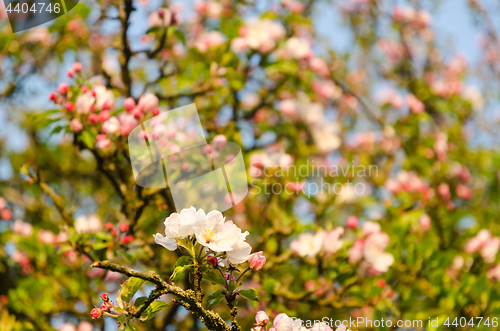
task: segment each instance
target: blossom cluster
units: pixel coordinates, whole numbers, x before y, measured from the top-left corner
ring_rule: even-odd
[[[407,171],[403,170],[397,173],[395,180],[391,178],[386,181],[385,186],[391,193],[396,194],[401,192],[416,193],[421,193],[424,198],[428,198],[432,197],[434,193],[430,186],[413,171]]]
[[[483,229],[478,232],[476,236],[471,239],[466,243],[464,248],[467,253],[471,254],[479,252],[484,261],[489,263],[494,261],[496,257],[498,251],[500,247],[500,238],[492,236],[490,231],[486,229]]]
[[[184,209],[179,213],[174,213],[165,219],[165,236],[159,233],[154,235],[155,242],[172,251],[176,250],[180,246],[184,247],[188,241],[194,240],[208,252],[212,252],[216,254],[226,253],[228,262],[233,265],[237,265],[246,261],[250,258],[251,246],[246,242],[246,238],[249,234],[248,231],[242,232],[240,228],[231,221],[227,221],[221,212],[214,210],[207,214],[201,209],[197,211],[194,207],[188,209]],[[256,266],[260,265],[254,262]]]
[[[253,153],[250,157],[249,168],[248,173],[253,177],[267,176],[266,168],[276,167],[285,170],[289,168],[293,163],[293,157],[289,154],[285,152],[283,147],[278,144],[274,144],[269,146],[264,150],[258,153]]]
[[[160,110],[158,107],[159,101],[158,97],[150,93],[146,93],[139,98],[137,104],[133,98],[129,97],[124,100],[122,105],[118,104],[113,92],[105,87],[102,77],[95,77],[90,79],[88,83],[82,83],[81,73],[83,69],[81,63],[73,63],[72,69],[69,70],[68,74],[71,78],[75,78],[76,86],[70,86],[67,82],[60,83],[56,92],[50,92],[49,99],[62,106],[70,119],[69,129],[77,134],[87,126],[90,127],[95,126],[99,133],[96,138],[96,146],[102,150],[111,146],[111,142],[110,138],[118,134],[122,136],[126,136],[139,124],[139,120],[159,114]],[[111,111],[122,106],[126,112],[122,112],[115,116],[111,116]]]
[[[234,38],[231,42],[231,48],[236,52],[243,52],[252,49],[263,53],[267,53],[275,48],[278,41],[283,38],[286,34],[285,28],[280,23],[274,22],[269,19],[263,19],[259,20],[252,20],[246,23],[247,24],[239,29],[239,37]]]
[[[416,114],[422,113],[425,109],[425,104],[412,93],[407,94],[404,99],[395,89],[391,88],[385,88],[378,91],[375,99],[378,104],[382,106],[389,105],[396,109],[402,108],[405,103],[410,111]]]
[[[343,241],[340,237],[344,234],[344,227],[338,227],[330,231],[320,230],[313,234],[306,232],[300,234],[297,239],[295,239],[291,242],[290,247],[292,251],[301,257],[305,257],[312,258],[321,252],[328,256],[337,252],[343,246]]]
[[[388,271],[389,267],[395,262],[393,255],[384,251],[389,244],[390,239],[386,233],[382,232],[380,224],[374,222],[368,221],[363,224],[362,231],[363,237],[357,239],[349,250],[349,257],[348,259],[350,263],[357,263],[363,261],[360,265],[360,271],[367,270],[370,275],[377,275]]]

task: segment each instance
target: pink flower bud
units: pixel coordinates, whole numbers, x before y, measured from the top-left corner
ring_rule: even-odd
[[[449,186],[445,183],[441,183],[437,188],[437,191],[440,196],[445,200],[449,200],[451,197]]]
[[[68,101],[68,102],[65,103],[65,107],[68,111],[73,112],[75,107],[73,103]]]
[[[259,270],[262,268],[266,261],[266,259],[263,255],[263,252],[261,251],[259,252],[258,252],[251,254],[248,260],[249,262],[250,268],[254,270]]]
[[[99,114],[99,119],[101,122],[105,122],[106,121],[110,118],[110,115],[109,111],[101,111]]]
[[[111,232],[112,235],[115,236],[118,234],[117,230],[116,229],[112,229]]]
[[[113,102],[110,100],[106,100],[103,105],[102,104],[101,110],[110,110],[113,106]]]
[[[108,302],[103,302],[100,307],[101,310],[104,311],[110,311],[112,307],[110,303]]]
[[[67,76],[71,78],[73,77],[74,73],[72,69],[68,69],[67,72]]]
[[[235,281],[235,277],[233,275],[232,276],[230,272],[225,272],[224,278],[227,280],[233,281],[234,279]]]
[[[202,153],[209,154],[212,152],[211,146],[207,144],[207,145],[204,146],[202,150],[204,152]]]
[[[358,218],[352,215],[348,217],[346,223],[347,227],[354,229],[358,227]]]
[[[80,120],[81,119],[75,118],[70,122],[70,127],[71,131],[76,132],[80,132],[83,128],[83,126]]]
[[[225,146],[227,141],[227,137],[225,135],[221,134],[220,135],[216,135],[213,139],[212,145],[213,144],[215,148],[219,149],[223,149]]]
[[[109,301],[109,295],[106,293],[102,293],[104,294],[101,294],[100,298],[104,301],[106,302]]]
[[[472,190],[468,187],[462,184],[459,184],[456,189],[456,192],[459,197],[465,199],[470,199],[472,196]]]
[[[102,310],[98,308],[94,308],[93,310],[92,308],[91,315],[93,319],[100,318],[102,315]]]
[[[269,321],[269,317],[264,311],[260,311],[256,314],[255,318],[258,325],[260,325],[265,326]]]
[[[58,93],[61,94],[66,94],[69,90],[69,85],[66,83],[61,83],[60,85],[59,83],[58,89]]]
[[[153,111],[157,106],[158,108],[159,99],[154,95],[150,93],[147,93],[139,98],[138,107],[144,112],[148,112]]]
[[[119,227],[120,231],[125,232],[129,230],[129,225],[127,223],[123,222],[122,221],[119,225]]]
[[[113,223],[109,222],[108,221],[105,225],[106,229],[110,230],[113,229],[114,226]]]
[[[88,86],[85,85],[81,87],[81,91],[84,93],[85,93],[89,90]]]
[[[12,217],[12,211],[9,209],[2,209],[0,213],[0,215],[1,219],[6,221],[11,219]]]
[[[377,282],[377,286],[379,287],[383,287],[386,283],[387,282],[383,279],[379,279]]]
[[[82,69],[82,64],[79,62],[77,62],[72,65],[74,66],[72,66],[74,71],[76,72],[80,72]]]
[[[111,141],[109,140],[105,134],[100,134],[96,136],[97,143],[97,147],[100,149],[104,149],[110,146],[111,145]]]
[[[211,267],[216,267],[217,263],[217,259],[212,256],[209,256],[207,260],[207,262],[211,265],[213,266]]]
[[[98,123],[99,121],[99,116],[97,114],[93,113],[89,115],[89,122],[93,124]]]
[[[49,95],[49,99],[52,101],[55,101],[56,97],[55,93],[53,92],[52,91]]]
[[[127,235],[122,238],[122,242],[123,244],[127,244],[134,241],[135,240],[134,236],[131,235]]]
[[[136,104],[133,98],[131,97],[129,97],[125,99],[124,103],[124,107],[127,112],[130,112],[135,108]]]
[[[139,119],[140,119],[142,115],[142,111],[141,108],[137,107],[132,111],[132,113],[134,117],[134,118]]]
[[[160,108],[155,108],[154,110],[154,114],[155,116],[160,114]]]

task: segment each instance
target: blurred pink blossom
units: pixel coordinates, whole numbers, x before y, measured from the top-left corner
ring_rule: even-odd
[[[417,114],[422,113],[425,109],[425,107],[423,103],[412,94],[408,94],[406,98],[406,101],[409,108],[412,112]]]
[[[79,132],[83,129],[83,125],[80,120],[79,118],[75,118],[71,120],[70,125],[70,130],[74,132]]]
[[[75,229],[77,233],[93,233],[101,231],[102,227],[102,223],[100,219],[97,215],[93,215],[85,216],[83,215],[76,218],[74,224]]]
[[[430,230],[431,226],[431,219],[429,215],[425,214],[424,214],[420,216],[419,220],[419,224],[422,230],[422,231],[426,232]]]

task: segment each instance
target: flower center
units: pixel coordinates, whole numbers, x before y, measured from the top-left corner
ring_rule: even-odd
[[[215,235],[214,231],[211,228],[210,230],[206,230],[204,234],[204,237],[207,243],[207,244],[211,242],[211,240]]]

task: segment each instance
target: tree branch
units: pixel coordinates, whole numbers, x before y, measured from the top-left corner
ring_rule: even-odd
[[[144,273],[107,261],[97,261],[90,266],[117,272],[132,277],[136,277],[150,282],[158,286],[158,288],[154,290],[148,299],[149,304],[154,301],[153,296],[155,299],[158,297],[165,294],[172,294],[181,300],[175,302],[177,302],[198,316],[202,322],[206,325],[209,330],[226,331],[231,330],[225,322],[217,313],[204,309],[201,303],[197,302],[195,293],[191,290],[184,290],[174,285],[170,285],[161,279],[160,276],[153,271],[149,271],[148,273]],[[147,305],[144,305],[144,309],[146,309]]]

